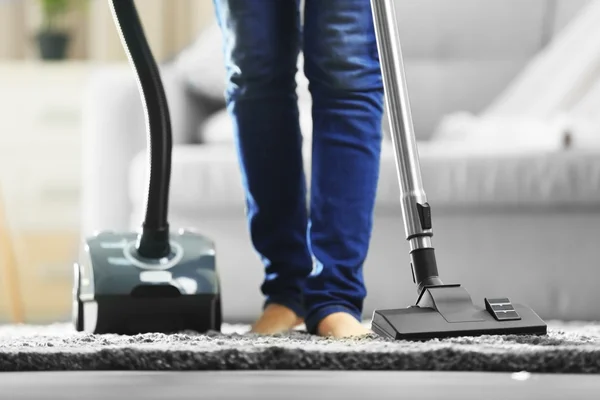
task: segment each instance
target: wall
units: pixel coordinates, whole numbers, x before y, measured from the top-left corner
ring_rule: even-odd
[[[196,35],[213,17],[212,0],[135,0],[150,44],[156,58],[162,60],[176,53],[193,39]],[[107,0],[90,0],[85,7],[73,11],[68,17],[69,26],[74,33],[74,40],[70,47],[69,59],[88,59],[96,61],[115,61],[126,60],[112,20]],[[37,57],[34,41],[34,36],[40,20],[39,8],[36,0],[13,0],[0,2],[0,60],[23,59],[33,59]]]

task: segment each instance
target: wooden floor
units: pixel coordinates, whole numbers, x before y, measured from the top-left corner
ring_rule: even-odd
[[[259,399],[263,400],[328,399],[367,399],[380,400],[405,398],[410,399],[460,400],[502,399],[521,400],[597,399],[600,392],[600,377],[585,375],[548,375],[516,373],[410,372],[329,372],[323,371],[207,372],[66,372],[8,373],[0,374],[0,399],[32,399],[97,400],[112,399],[142,400],[163,399]]]

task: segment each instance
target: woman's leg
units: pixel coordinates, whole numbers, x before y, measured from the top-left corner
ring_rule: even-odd
[[[237,148],[243,179],[250,236],[254,247],[265,264],[265,278],[261,289],[266,298],[264,315],[254,326],[254,332],[273,333],[291,328],[304,314],[302,294],[305,278],[310,272],[311,260],[306,237],[307,216],[305,178],[303,169],[300,132],[295,79],[300,41],[300,19],[299,0],[214,0],[218,20],[223,32],[225,58],[228,78],[226,95],[227,107],[233,121]]]
[[[304,35],[305,71],[313,101],[313,159],[309,233],[311,250],[314,257],[313,272],[307,281],[305,292],[307,308],[306,324],[309,332],[341,336],[367,332],[359,323],[366,291],[362,267],[368,251],[372,229],[373,213],[379,174],[381,142],[382,138],[383,87],[370,3],[366,0],[306,0]]]

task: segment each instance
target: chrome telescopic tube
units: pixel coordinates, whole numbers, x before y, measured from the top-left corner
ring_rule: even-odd
[[[420,290],[424,285],[443,284],[439,278],[431,241],[432,232],[431,211],[423,186],[417,144],[415,136],[411,112],[395,9],[393,0],[371,0],[371,4],[385,92],[385,99],[394,151],[401,196],[401,202],[406,238],[409,242],[412,260],[413,276]]]

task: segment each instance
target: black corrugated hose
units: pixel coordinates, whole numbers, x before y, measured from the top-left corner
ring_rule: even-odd
[[[133,0],[110,0],[111,9],[114,21],[118,29],[122,43],[131,64],[135,71],[143,102],[147,126],[148,159],[149,177],[146,210],[141,232],[138,237],[137,250],[140,256],[154,259],[164,257],[170,253],[169,237],[168,210],[169,190],[171,170],[172,137],[170,116],[166,97],[157,65],[148,43],[136,8]]]

